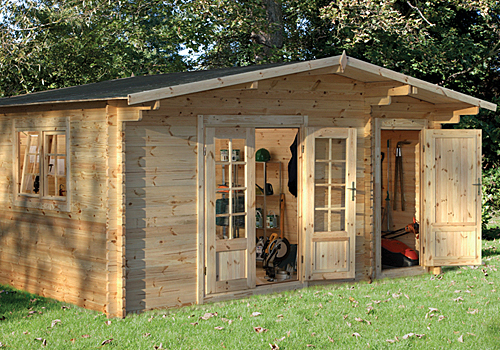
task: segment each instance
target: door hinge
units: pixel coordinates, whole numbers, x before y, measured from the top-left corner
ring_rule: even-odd
[[[207,271],[207,267],[204,267],[204,274],[206,277]]]
[[[206,156],[206,146],[204,146],[203,149],[203,155]]]
[[[301,148],[301,152],[304,153],[304,145],[302,145]]]

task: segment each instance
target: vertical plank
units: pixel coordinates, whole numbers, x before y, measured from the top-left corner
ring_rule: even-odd
[[[215,234],[209,234],[211,233],[215,233],[215,205],[216,201],[215,194],[215,187],[216,187],[214,174],[215,174],[215,128],[206,128],[205,131],[206,136],[205,140],[206,154],[205,158],[206,184],[205,199],[206,197],[205,217],[207,218],[205,235],[206,261],[207,272],[206,277],[206,294],[211,294],[216,292],[216,239]]]
[[[423,156],[424,160],[422,172],[423,172],[424,184],[422,189],[423,191],[423,222],[421,226],[423,228],[422,233],[421,232],[424,257],[424,266],[430,266],[432,258],[435,254],[434,247],[435,247],[434,240],[431,234],[431,223],[436,221],[435,199],[438,198],[438,194],[434,192],[434,188],[438,190],[436,174],[436,162],[437,160],[434,155],[436,148],[435,139],[431,136],[431,132],[426,129],[424,135]]]
[[[118,276],[117,275],[117,262],[116,215],[117,214],[109,205],[111,197],[115,194],[116,184],[112,183],[110,174],[116,169],[112,163],[110,155],[116,150],[116,135],[112,133],[116,132],[117,114],[117,108],[109,105],[106,108],[106,121],[105,125],[106,131],[106,193],[108,205],[106,207],[107,212],[106,223],[106,312],[109,316],[116,317],[118,312],[117,289]]]
[[[306,234],[304,226],[306,221],[304,215],[304,186],[305,176],[304,151],[306,147],[305,140],[308,124],[308,118],[307,118],[304,125],[299,130],[299,139],[297,153],[297,177],[298,175],[297,182],[298,187],[297,190],[298,197],[297,204],[297,215],[298,213],[297,222],[298,245],[297,260],[297,274],[300,281],[305,281],[306,272],[305,270],[304,257],[308,251],[306,248]]]
[[[256,207],[255,198],[255,128],[247,128],[246,133],[245,159],[246,163],[245,174],[245,183],[247,195],[245,203],[245,210],[247,214],[246,219],[247,246],[246,257],[246,268],[248,283],[248,288],[255,288],[256,284],[256,224],[255,207]]]
[[[375,271],[375,277],[379,275],[382,271],[381,260],[381,246],[382,216],[381,203],[382,199],[381,190],[382,180],[380,175],[381,173],[381,123],[380,118],[375,118],[374,123],[372,149],[374,153],[372,155],[372,159],[374,163],[373,169],[374,173],[374,200],[373,205],[374,209],[373,224],[373,231],[375,247],[374,258]]]
[[[311,127],[306,128],[305,143],[305,156],[303,155],[304,172],[303,175],[303,206],[304,224],[303,222],[305,241],[304,247],[305,255],[304,264],[305,280],[312,280],[312,271],[314,268],[313,256],[314,252],[314,248],[312,244],[312,240],[314,232],[314,173],[315,151],[315,128]]]
[[[482,237],[481,212],[482,198],[482,194],[481,187],[479,187],[479,195],[474,195],[476,199],[475,207],[473,210],[475,209],[476,219],[477,224],[476,229],[476,257],[479,262],[481,262],[482,256],[482,245],[481,241]],[[476,134],[474,145],[475,145],[475,156],[472,160],[473,164],[475,164],[477,182],[481,182],[482,176],[482,130],[475,130]]]
[[[347,235],[349,238],[348,244],[349,254],[349,278],[355,278],[355,260],[356,246],[355,242],[356,232],[356,196],[357,191],[355,190],[357,185],[356,177],[357,141],[357,130],[354,128],[349,128],[348,131],[346,160],[347,164],[346,168],[347,170],[347,186],[351,187],[354,183],[354,193],[352,197],[350,192],[347,195],[352,198],[346,198],[347,208],[347,220],[346,227]]]
[[[204,275],[205,265],[205,222],[206,218],[205,213],[205,165],[203,152],[205,145],[205,130],[203,122],[203,115],[198,115],[197,136],[197,215],[197,284],[197,291],[196,296],[197,304],[202,304],[204,299],[205,291]]]

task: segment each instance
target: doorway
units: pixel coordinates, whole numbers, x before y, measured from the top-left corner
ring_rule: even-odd
[[[381,150],[380,157],[381,161],[380,174],[381,182],[380,186],[381,228],[380,232],[381,238],[381,254],[379,263],[383,271],[405,267],[419,266],[420,246],[420,235],[419,231],[420,215],[420,134],[420,130],[381,130]]]
[[[255,146],[256,152],[255,173],[256,187],[255,191],[256,215],[256,285],[259,286],[294,281],[298,280],[297,258],[299,249],[298,218],[298,159],[297,149],[299,128],[256,128],[255,133]]]
[[[293,196],[288,189],[289,174],[288,165],[292,158],[291,146],[300,128],[280,128],[222,127],[218,126],[205,128],[205,193],[207,221],[205,243],[206,248],[205,259],[206,268],[205,279],[206,294],[210,294],[252,289],[259,286],[297,281],[298,223],[297,188]],[[265,153],[265,157],[256,157],[261,153]],[[298,174],[298,170],[295,166],[295,178]],[[260,245],[261,251],[255,254]]]
[[[298,117],[282,118],[282,122],[269,126],[264,123],[234,121],[229,117],[200,116],[199,136],[205,139],[204,152],[199,155],[200,168],[205,176],[200,181],[200,222],[204,249],[199,256],[202,266],[199,283],[204,285],[200,299],[211,300],[223,298],[235,292],[246,291],[253,294],[268,289],[279,290],[301,286],[304,282],[355,278],[356,191],[357,133],[356,128],[304,127],[304,120],[292,121]],[[292,150],[297,150],[297,170],[288,171],[288,166],[293,157]],[[288,183],[296,175],[296,196],[293,195]],[[258,259],[258,246],[265,254]],[[291,147],[298,134],[297,145]]]

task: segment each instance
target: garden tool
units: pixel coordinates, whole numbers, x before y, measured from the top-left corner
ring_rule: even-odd
[[[387,156],[388,161],[387,168],[387,195],[385,199],[386,203],[382,217],[383,222],[382,227],[386,227],[386,232],[392,231],[391,230],[391,214],[390,195],[389,191],[390,181],[390,141],[388,138],[387,143],[387,152],[388,158]]]
[[[401,199],[401,210],[405,212],[405,198],[403,178],[403,166],[402,145],[409,144],[412,142],[406,141],[399,141],[396,148],[395,169],[394,192],[394,196],[393,209],[397,211],[397,206],[396,199],[397,201],[398,182],[399,180],[399,185],[401,193],[400,195]]]

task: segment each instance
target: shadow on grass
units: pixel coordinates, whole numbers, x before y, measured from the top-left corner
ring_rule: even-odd
[[[497,249],[497,247],[487,247],[482,250],[482,255],[483,257],[487,257],[496,255],[500,255],[500,249]]]
[[[498,239],[500,239],[500,227],[494,227],[496,228],[483,229],[482,232],[482,239],[488,241]]]
[[[4,321],[11,321],[27,317],[37,312],[52,310],[61,308],[61,304],[59,302],[32,294],[22,291],[17,290],[9,286],[0,285],[0,324]]]
[[[490,336],[489,341],[500,348],[500,319],[498,319],[493,321],[487,325],[488,332]]]

